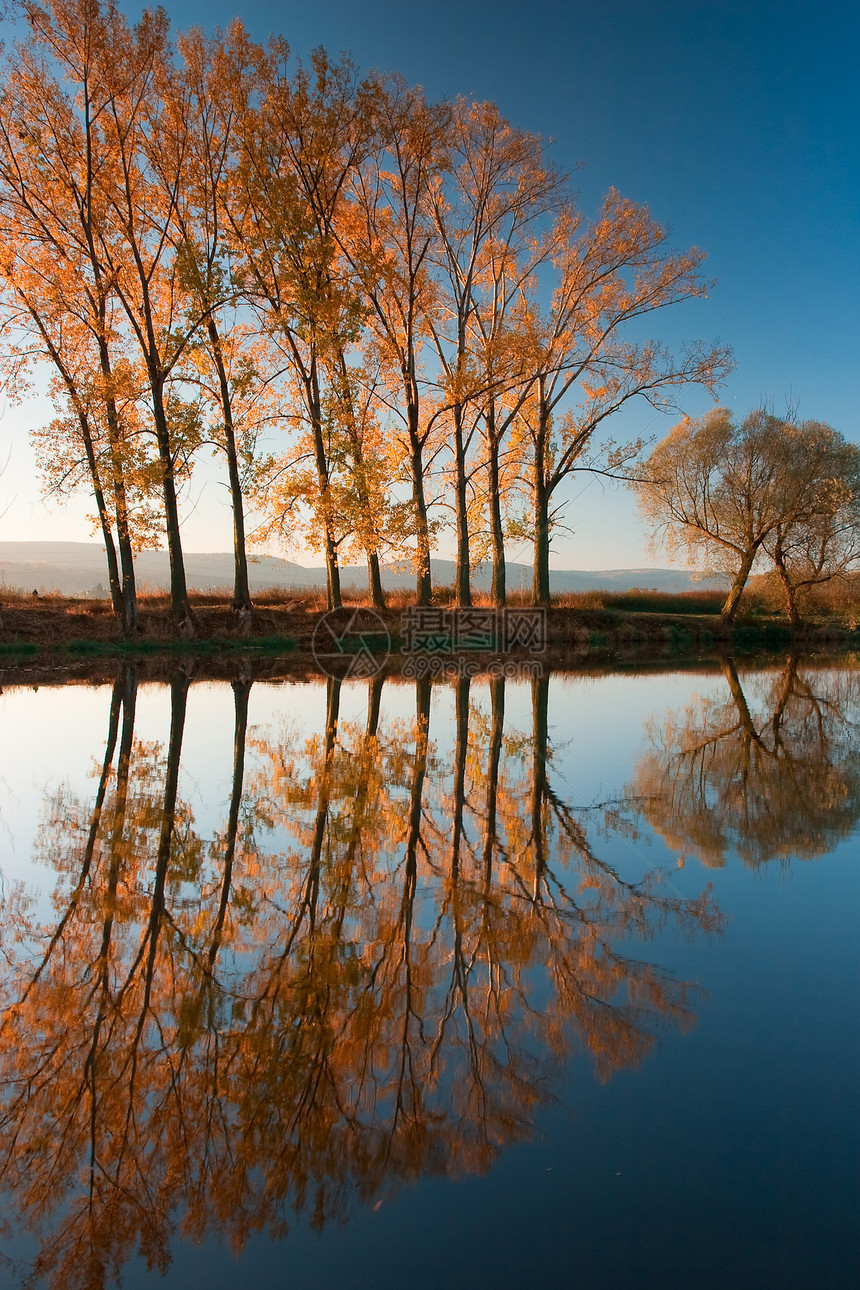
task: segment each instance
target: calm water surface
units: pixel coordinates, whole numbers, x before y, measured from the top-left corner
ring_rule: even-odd
[[[771,665],[517,681],[293,683],[139,683],[130,669],[112,686],[8,688],[0,695],[0,1187],[0,1284],[69,1290],[337,1286],[845,1287],[858,1277],[858,920],[860,899],[860,670],[794,659]]]

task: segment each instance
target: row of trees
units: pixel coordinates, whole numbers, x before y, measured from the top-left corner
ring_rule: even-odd
[[[132,27],[110,0],[23,0],[29,36],[8,59],[0,107],[0,260],[9,388],[23,392],[35,362],[50,363],[57,416],[36,438],[48,489],[90,488],[106,549],[113,602],[128,631],[137,625],[133,551],[167,534],[174,614],[192,627],[183,565],[178,494],[200,450],[207,444],[223,456],[233,511],[236,607],[250,609],[245,510],[257,508],[256,537],[301,541],[325,554],[329,606],[340,604],[339,569],[344,558],[366,558],[373,603],[382,603],[381,559],[412,559],[419,605],[431,599],[430,556],[439,528],[452,523],[457,537],[457,601],[470,604],[470,572],[477,560],[492,559],[494,602],[505,601],[505,538],[515,534],[534,543],[534,600],[549,598],[549,547],[564,482],[576,469],[618,470],[639,446],[598,448],[598,429],[635,397],[665,408],[676,388],[695,381],[711,388],[730,365],[726,349],[697,343],[676,356],[643,335],[644,317],[706,292],[700,251],[675,252],[647,210],[611,191],[596,218],[586,219],[539,138],[509,124],[491,103],[432,102],[397,76],[360,76],[351,62],[315,51],[308,66],[293,62],[283,39],[255,45],[239,22],[211,39],[196,29],[170,42],[165,12],[148,10]]]
[[[636,484],[640,505],[655,535],[665,538],[671,552],[683,551],[691,565],[727,573],[732,581],[722,612],[725,619],[732,621],[751,572],[771,567],[779,577],[790,622],[799,624],[803,602],[813,588],[849,573],[860,561],[860,448],[825,423],[779,418],[760,409],[737,423],[727,409],[717,409],[700,420],[685,419],[653,450]]]

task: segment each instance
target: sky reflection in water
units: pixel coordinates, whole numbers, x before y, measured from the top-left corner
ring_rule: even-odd
[[[6,691],[0,789],[4,889],[0,933],[0,1167],[7,1198],[1,1250],[10,1282],[77,1287],[172,1285],[272,1284],[439,1285],[452,1274],[483,1286],[591,1278],[610,1285],[725,1284],[730,1276],[758,1286],[844,1285],[854,1267],[857,1146],[856,836],[860,802],[860,673],[793,660],[763,669],[561,678],[531,682],[263,684],[139,684],[129,670],[112,687]]]

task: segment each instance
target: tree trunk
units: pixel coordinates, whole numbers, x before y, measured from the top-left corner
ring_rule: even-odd
[[[752,744],[760,745],[761,741],[746,700],[733,658],[729,657],[721,657],[721,666],[723,673],[737,710],[740,724],[746,737],[747,745]]]
[[[453,409],[455,473],[455,489],[457,556],[455,579],[455,603],[462,607],[470,607],[472,603],[470,581],[470,551],[466,467],[466,454],[463,431],[463,406],[457,403]]]
[[[107,849],[110,859],[105,882],[105,907],[108,912],[103,924],[100,959],[103,964],[108,964],[108,951],[111,939],[115,913],[118,907],[116,897],[121,874],[127,862],[127,850],[122,846],[125,827],[128,799],[131,759],[134,743],[134,733],[138,679],[135,667],[128,666],[123,669],[122,728],[116,774],[112,817],[110,821],[110,835]]]
[[[113,478],[114,510],[117,528],[117,542],[114,541],[88,420],[83,408],[78,407],[78,417],[85,448],[107,560],[109,582],[113,611],[121,623],[125,635],[130,635],[137,629],[139,621],[136,592],[132,545],[129,531],[125,489],[113,441],[114,435],[110,427],[112,398],[106,399],[111,453],[111,474]],[[119,548],[119,562],[117,556],[117,544]]]
[[[159,456],[170,571],[171,611],[180,629],[191,635],[194,631],[194,617],[188,596],[180,532],[180,525],[174,473],[173,449],[164,401],[163,380],[158,372],[150,370],[149,376],[152,399],[152,411]]]
[[[138,681],[136,669],[133,665],[124,667],[122,675],[118,683],[122,690],[122,726],[115,784],[113,810],[110,825],[110,835],[109,852],[111,856],[111,870],[116,872],[118,878],[119,857],[126,814],[130,767],[133,748],[137,690]]]
[[[385,608],[385,602],[381,579],[380,563],[378,553],[371,550],[367,552],[369,592],[372,606],[376,608]]]
[[[338,561],[336,544],[331,540],[330,533],[325,534],[326,576],[327,610],[339,609],[343,607]]]
[[[505,682],[504,677],[494,677],[490,682],[491,706],[491,726],[487,766],[487,790],[483,854],[484,872],[484,898],[488,904],[491,892],[493,856],[498,836],[497,821],[498,780],[504,724]]]
[[[113,613],[124,624],[124,606],[116,548],[108,517],[107,504],[105,499],[87,418],[83,410],[79,408],[78,417],[90,473],[97,513],[103,539],[108,569],[109,584]]]
[[[488,435],[489,500],[492,561],[491,594],[492,603],[496,606],[503,607],[506,603],[506,562],[501,508],[499,458],[499,441],[490,427]]]
[[[468,732],[469,698],[471,681],[470,677],[460,677],[456,682],[456,731],[454,761],[454,777],[452,795],[452,849],[451,872],[452,882],[456,883],[458,878],[461,842],[463,829],[463,813],[464,807],[466,763],[468,747]]]
[[[420,839],[423,799],[423,791],[427,768],[429,727],[432,687],[430,680],[418,680],[416,684],[415,750],[412,771],[405,851],[407,868],[413,890],[418,847]]]
[[[133,551],[123,490],[122,505],[116,507],[118,530],[118,540],[122,578],[122,619],[124,634],[130,635],[139,629],[139,612],[136,591],[136,580]]]
[[[252,603],[250,594],[246,545],[243,497],[239,470],[230,392],[219,333],[214,319],[210,316],[208,323],[208,332],[219,383],[220,400],[224,422],[225,450],[227,459],[233,523],[234,580],[233,611],[252,610]]]
[[[341,683],[339,679],[328,677],[326,689],[326,716],[324,750],[324,765],[318,780],[317,808],[310,846],[308,864],[308,875],[305,888],[305,906],[308,916],[309,929],[312,937],[316,926],[320,887],[322,852],[331,797],[331,773],[336,743],[340,701]]]
[[[532,599],[535,606],[548,606],[550,602],[549,551],[549,499],[542,479],[535,481],[533,588]]]
[[[104,398],[110,455],[112,487],[121,573],[121,618],[124,634],[130,635],[138,629],[139,621],[132,541],[121,449],[122,439],[120,420],[113,389],[113,371],[106,334],[106,307],[103,299],[99,303],[98,322],[98,342],[100,367],[104,385]]]
[[[380,574],[378,549],[379,533],[366,479],[366,462],[361,437],[356,427],[352,392],[345,355],[341,349],[338,356],[338,370],[342,387],[342,397],[346,405],[345,422],[353,457],[353,476],[362,513],[362,526],[370,538],[365,547],[368,565],[368,583],[371,602],[374,608],[385,608],[385,603]]]
[[[534,472],[534,545],[533,604],[546,607],[550,604],[549,557],[550,543],[550,523],[549,519],[550,489],[546,476],[546,442],[549,429],[549,414],[542,397],[538,412],[538,427],[535,439]]]
[[[96,503],[98,517],[104,541],[113,611],[127,633],[137,626],[137,611],[130,543],[128,549],[131,569],[130,594],[130,609],[124,594],[124,580],[121,586],[119,566],[88,415],[74,380],[38,312],[21,292],[22,298],[66,387],[70,399],[76,411]],[[105,408],[107,417],[118,539],[123,553],[121,520],[127,519],[124,490],[121,499],[117,492],[117,478],[121,480],[116,443],[118,432],[118,420],[109,378],[111,374],[109,353],[104,335],[104,307],[102,304],[99,315],[101,330],[99,337],[100,364],[105,383]]]
[[[161,812],[161,825],[153,879],[153,885],[146,938],[149,944],[145,970],[141,1016],[147,1016],[154,981],[159,934],[166,908],[165,896],[170,859],[173,847],[180,761],[186,715],[189,677],[181,674],[171,684],[171,722],[168,743],[164,793]],[[134,1060],[134,1047],[130,1060]]]
[[[721,611],[721,619],[727,623],[733,623],[740,599],[759,549],[759,543],[755,543],[744,555],[742,561]]]
[[[413,503],[415,511],[416,541],[416,600],[419,607],[429,606],[432,598],[432,585],[430,567],[430,539],[424,486],[423,457],[421,445],[414,440],[410,459],[413,491]]]
[[[318,483],[321,494],[323,517],[323,539],[326,569],[327,610],[342,609],[342,599],[338,561],[337,546],[332,529],[329,513],[330,505],[328,472],[321,426],[315,423],[313,427],[314,448],[317,467]]]
[[[778,757],[782,748],[782,723],[787,706],[794,691],[800,659],[799,655],[792,653],[786,662],[778,700],[771,719],[771,727],[773,738],[774,755]]]
[[[164,397],[165,383],[168,372],[159,345],[150,290],[150,280],[144,268],[134,236],[130,234],[129,249],[134,257],[141,291],[139,301],[133,302],[131,298],[122,293],[124,309],[137,334],[146,365],[154,428],[159,460],[170,571],[171,612],[180,632],[185,635],[194,635],[195,620],[188,596],[180,532],[180,526],[175,479],[174,447]]]
[[[797,592],[789,574],[782,551],[778,549],[774,555],[774,563],[781,581],[785,597],[786,611],[792,626],[797,627],[801,625],[801,617],[798,604]]]
[[[327,610],[342,609],[342,601],[338,561],[337,544],[332,526],[329,465],[323,429],[322,405],[316,354],[312,352],[307,371],[303,378],[307,409],[310,417],[318,487],[320,494],[326,567]],[[291,342],[296,353],[295,341],[291,336]]]
[[[253,680],[243,678],[232,682],[234,697],[234,742],[232,783],[227,828],[224,843],[224,855],[222,879],[218,910],[214,926],[208,954],[208,976],[211,977],[222,938],[230,898],[244,779],[249,696]]]
[[[123,722],[117,771],[116,800],[124,815],[130,763],[133,744],[138,680],[136,666],[130,665],[123,668]]]
[[[546,861],[546,840],[544,824],[544,807],[547,789],[548,725],[548,694],[549,680],[546,676],[532,679],[531,685],[533,714],[533,729],[531,826],[535,863],[533,898],[536,903],[540,900]]]
[[[384,677],[378,674],[368,682],[368,691],[367,714],[365,735],[367,741],[375,740],[377,737]]]

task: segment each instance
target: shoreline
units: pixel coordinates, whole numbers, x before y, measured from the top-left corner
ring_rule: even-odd
[[[198,634],[191,639],[178,639],[166,604],[143,608],[141,632],[124,640],[108,604],[56,599],[4,605],[0,644],[0,685],[44,683],[114,675],[117,665],[134,664],[154,680],[181,664],[202,677],[227,678],[250,671],[261,679],[302,679],[332,675],[331,667],[319,663],[313,649],[314,633],[326,613],[317,607],[294,602],[261,606],[251,623],[238,627],[228,601],[195,605]],[[747,659],[793,653],[842,656],[860,650],[860,628],[837,618],[813,619],[796,629],[778,616],[749,615],[729,626],[713,614],[665,613],[552,606],[546,613],[540,649],[446,649],[417,652],[409,649],[404,617],[410,605],[379,611],[380,639],[371,643],[370,653],[381,656],[375,670],[389,676],[443,680],[455,677],[454,662],[465,659],[469,675],[492,675],[495,670],[538,665],[548,671],[717,665],[724,656]],[[354,647],[343,654],[343,676],[354,675]],[[343,612],[343,622],[356,610],[368,613],[366,605],[348,605]],[[433,612],[467,612],[434,605]]]

